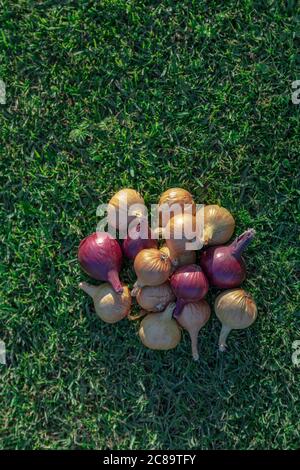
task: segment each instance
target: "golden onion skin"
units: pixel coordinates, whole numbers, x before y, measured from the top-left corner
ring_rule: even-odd
[[[233,289],[227,290],[218,295],[215,301],[214,307],[216,315],[222,324],[222,328],[219,339],[219,347],[220,351],[226,351],[226,340],[231,330],[236,329],[238,330],[246,328],[253,324],[257,317],[257,307],[255,302],[251,295],[243,289],[237,288]]]
[[[105,283],[98,286],[93,286],[83,282],[78,286],[93,298],[96,315],[102,320],[107,323],[115,323],[123,319],[129,314],[131,307],[131,295],[128,286],[123,285],[123,290],[122,294],[117,294],[109,283]]]
[[[232,215],[226,208],[216,205],[208,205],[199,210],[204,212],[204,221],[203,236],[203,244],[207,246],[218,245],[224,244],[230,239],[234,232],[235,226],[235,221]]]
[[[139,305],[145,310],[149,312],[159,312],[164,310],[169,303],[175,301],[175,296],[168,281],[158,286],[147,286],[140,288],[136,295],[136,299]]]
[[[160,250],[152,248],[154,249],[145,249],[139,252],[134,261],[134,269],[136,273],[138,279],[136,284],[138,287],[151,286],[157,286],[167,281],[171,273],[172,267],[170,259],[164,254],[160,252]]]
[[[147,348],[155,350],[168,350],[173,349],[177,346],[181,339],[181,331],[176,321],[172,317],[172,313],[176,304],[172,303],[161,313],[150,313],[142,320],[139,331],[139,335],[142,342]]]
[[[135,190],[130,188],[124,188],[113,195],[108,204],[108,221],[111,226],[120,230],[126,230],[130,222],[131,222],[136,218],[142,217],[143,213],[142,208],[138,208],[135,210],[130,209],[133,205],[138,204],[141,206],[145,205],[143,197]],[[127,224],[122,224],[120,218],[127,220]],[[121,207],[126,203],[127,207],[125,210]],[[128,212],[132,212],[130,216]]]

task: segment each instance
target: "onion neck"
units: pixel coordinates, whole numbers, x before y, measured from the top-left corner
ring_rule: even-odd
[[[85,282],[80,282],[79,284],[79,288],[82,289],[82,290],[93,298],[96,294],[98,288],[95,286],[89,284]]]
[[[177,298],[176,306],[174,312],[174,318],[178,318],[182,311],[186,303],[186,300],[179,298],[178,300]]]
[[[248,229],[248,230],[234,240],[232,244],[230,245],[232,249],[232,253],[235,257],[240,258],[243,252],[250,243],[254,237],[255,235],[255,230],[253,229]]]
[[[142,286],[139,284],[138,280],[134,283],[133,288],[131,291],[131,295],[132,297],[136,297],[138,293]]]
[[[219,351],[221,352],[225,352],[226,350],[227,345],[226,342],[228,336],[231,330],[232,329],[228,326],[223,324],[222,327],[219,338]]]
[[[121,294],[123,293],[123,287],[120,281],[119,276],[116,270],[111,270],[110,272],[109,270],[108,277],[107,275],[108,280],[112,286],[116,293]]]
[[[171,320],[173,315],[173,312],[175,308],[175,303],[173,302],[171,302],[161,314],[166,319]]]

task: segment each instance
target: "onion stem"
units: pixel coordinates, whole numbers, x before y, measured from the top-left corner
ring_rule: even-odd
[[[253,229],[248,229],[233,242],[232,247],[233,248],[232,253],[235,257],[240,258],[242,253],[252,240],[254,238],[255,234],[255,230]]]
[[[118,294],[122,294],[123,292],[123,288],[119,278],[119,276],[116,270],[112,270],[108,272],[107,277],[108,281],[110,282],[114,289]]]
[[[82,289],[82,290],[93,298],[97,291],[97,286],[94,286],[89,284],[85,282],[80,282],[79,284],[79,288]]]
[[[226,346],[227,348],[226,341],[228,336],[231,330],[232,329],[228,326],[223,324],[221,330],[219,338],[219,351],[224,352],[226,351]]]

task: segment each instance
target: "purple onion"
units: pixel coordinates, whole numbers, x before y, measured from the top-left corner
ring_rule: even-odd
[[[95,279],[110,282],[113,288],[118,293],[123,293],[123,288],[119,278],[119,274],[122,262],[122,252],[119,244],[108,232],[95,232],[81,241],[78,251],[78,260],[83,270],[90,276]]]
[[[228,289],[237,287],[245,280],[246,274],[246,268],[245,263],[242,257],[242,253],[254,237],[255,233],[254,229],[249,229],[233,241],[230,245],[214,246],[208,248],[201,253],[200,260],[200,264],[204,271],[211,285],[223,289]]]
[[[122,246],[123,252],[127,258],[133,260],[141,250],[145,249],[154,248],[158,248],[157,240],[152,238],[152,233],[150,228],[148,228],[147,233],[148,238],[142,238],[140,223],[134,229],[130,231],[130,233],[124,240]]]
[[[192,265],[183,266],[177,269],[173,274],[170,279],[170,283],[173,291],[177,299],[176,306],[174,312],[174,317],[178,317],[185,305],[190,302],[196,302],[200,300],[205,296],[208,291],[209,285],[205,275],[202,270],[201,267],[195,264],[190,264]]]

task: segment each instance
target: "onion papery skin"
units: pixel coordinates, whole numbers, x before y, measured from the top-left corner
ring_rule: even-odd
[[[133,205],[137,204],[144,207],[144,200],[142,196],[135,190],[130,188],[124,188],[113,195],[109,202],[108,207],[108,214],[107,216],[109,225],[119,230],[125,231],[130,223],[137,218],[142,217],[143,213],[140,207],[135,210],[131,209]],[[124,219],[124,223],[122,222]]]
[[[196,260],[196,251],[190,250],[185,250],[185,251],[177,255],[176,260],[176,267],[187,266],[185,265],[195,264]],[[160,251],[164,253],[170,258],[171,258],[170,253],[170,251],[167,245],[163,245],[160,249]],[[173,265],[173,270],[175,270],[175,268]]]
[[[148,228],[148,238],[146,239],[140,237],[136,238],[131,238],[130,234],[125,238],[122,245],[122,249],[125,256],[130,260],[134,260],[138,253],[144,249],[154,248],[158,248],[157,240],[152,238],[152,233],[150,228]],[[138,226],[135,230],[136,233],[139,233]]]
[[[243,289],[238,288],[227,290],[218,295],[215,301],[214,307],[216,315],[222,324],[222,327],[219,339],[219,350],[223,352],[226,350],[226,340],[231,330],[236,329],[243,329],[248,327],[257,319],[257,306],[252,296]]]
[[[164,310],[170,302],[174,302],[176,298],[168,281],[158,286],[146,286],[138,290],[136,297],[138,304],[145,310],[151,312],[159,312]]]
[[[216,205],[208,205],[201,209],[204,211],[204,218],[203,243],[205,246],[220,245],[226,243],[230,239],[233,234],[235,227],[235,221],[232,215],[226,208]]]
[[[196,237],[196,219],[193,215],[188,213],[183,213],[185,214],[175,216],[171,218],[164,230],[163,235],[165,239],[165,243],[169,250],[172,263],[176,266],[178,265],[178,257],[187,250],[187,244],[193,241]],[[185,232],[185,227],[190,227],[191,233],[189,234]],[[193,251],[200,247],[195,247]]]
[[[121,293],[123,292],[123,288],[119,278],[119,274],[122,262],[122,252],[119,244],[108,232],[96,232],[81,240],[78,251],[78,260],[83,270],[91,277],[95,279],[110,282],[116,292]]]
[[[229,245],[216,246],[205,249],[200,255],[200,264],[204,271],[209,281],[210,285],[222,289],[228,289],[237,287],[246,279],[246,268],[245,263],[241,255],[243,251],[252,239],[255,233],[253,229],[249,229],[237,238]]]
[[[195,361],[199,360],[198,343],[198,335],[201,328],[206,324],[210,317],[211,311],[210,307],[207,301],[203,300],[196,302],[192,302],[185,304],[181,313],[176,319],[179,324],[189,333],[191,341],[192,351],[192,356]]]
[[[172,313],[176,304],[172,303],[161,313],[149,313],[141,322],[139,330],[139,335],[142,342],[147,348],[155,350],[169,350],[175,348],[181,340],[181,331],[176,321],[172,317]]]
[[[170,283],[173,291],[177,299],[176,306],[174,313],[174,317],[177,318],[186,304],[190,302],[196,302],[202,299],[207,294],[209,287],[208,281],[200,266],[193,264],[192,265],[184,266],[177,269],[170,278]]]
[[[81,289],[93,298],[95,310],[98,317],[107,323],[115,323],[123,319],[129,314],[131,307],[131,295],[128,286],[123,285],[123,291],[121,295],[116,293],[109,283],[105,283],[98,286],[94,286],[83,282],[78,285]]]
[[[193,207],[192,212],[194,216],[196,213],[196,207],[192,196],[187,190],[180,188],[171,188],[161,194],[159,201],[159,211],[165,204],[170,208],[176,205],[178,209],[180,206],[182,210],[186,205],[192,205]],[[163,220],[162,214],[160,212],[159,217],[159,223],[160,227],[162,226],[166,226],[169,220]],[[170,213],[170,218],[172,218],[174,214]]]
[[[138,253],[134,261],[134,269],[138,278],[136,284],[135,282],[135,287],[156,286],[161,284],[168,280],[171,272],[172,267],[170,259],[162,253],[157,249],[144,249]],[[134,295],[134,292],[131,293]]]

